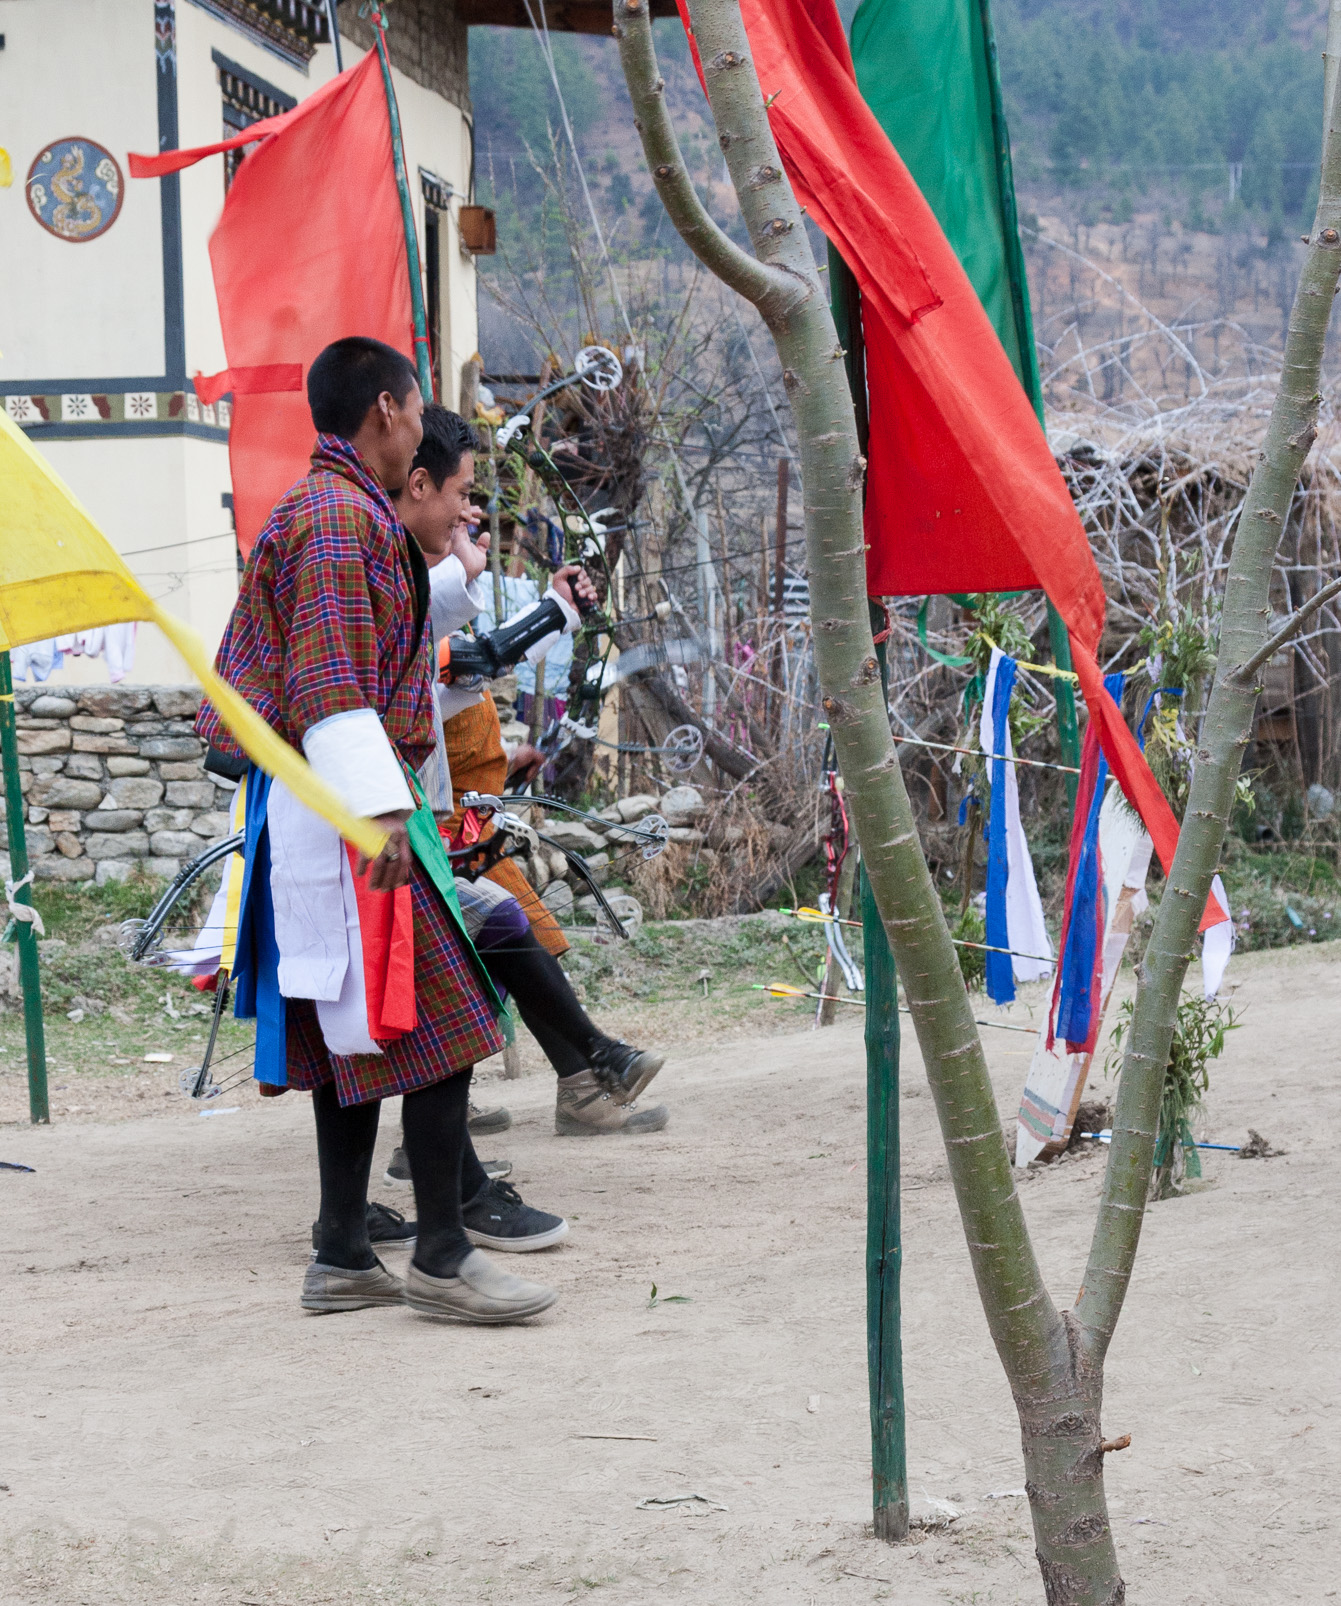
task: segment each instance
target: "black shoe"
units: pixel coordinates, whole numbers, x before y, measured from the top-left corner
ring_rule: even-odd
[[[403,1214],[377,1202],[367,1203],[367,1223],[370,1242],[381,1247],[413,1247],[416,1241],[417,1223],[406,1220]],[[315,1252],[318,1248],[319,1224],[314,1222],[312,1230],[312,1247]]]
[[[621,1041],[605,1039],[590,1054],[590,1065],[598,1083],[619,1103],[630,1103],[637,1099],[657,1074],[664,1063],[664,1056],[650,1051],[642,1051]]]
[[[476,1246],[503,1252],[529,1252],[549,1247],[567,1236],[569,1228],[565,1219],[526,1206],[515,1188],[504,1182],[492,1180],[463,1209],[463,1220],[469,1240]]]
[[[408,1186],[412,1180],[408,1158],[403,1147],[397,1146],[394,1151],[384,1173],[383,1182],[390,1186]]]
[[[468,1129],[473,1134],[491,1134],[508,1130],[512,1124],[511,1113],[504,1107],[496,1107],[482,1111],[471,1101],[468,1107]]]
[[[376,1247],[413,1247],[416,1241],[417,1222],[407,1220],[403,1214],[378,1202],[370,1201],[367,1207],[367,1219],[370,1242]]]

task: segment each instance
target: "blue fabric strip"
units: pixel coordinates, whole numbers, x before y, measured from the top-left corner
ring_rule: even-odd
[[[270,777],[253,765],[249,770],[246,803],[244,864],[234,976],[234,1016],[257,1021],[254,1078],[275,1086],[287,1086],[286,1010],[278,982],[278,952],[271,895],[267,811]]]
[[[1100,751],[1095,780],[1076,875],[1065,949],[1061,957],[1061,990],[1055,1034],[1076,1051],[1088,1042],[1092,1023],[1095,972],[1106,909],[1103,904],[1102,867],[1099,846],[1099,819],[1108,777],[1108,762]],[[1105,687],[1120,709],[1125,677],[1121,673],[1105,676]]]
[[[985,940],[990,948],[1009,948],[1006,896],[1009,869],[1008,860],[1006,806],[1006,763],[1004,758],[1010,702],[1017,674],[1017,661],[1003,654],[997,664],[991,713],[994,758],[990,760],[990,811],[988,825],[988,851]],[[1003,1004],[1013,1001],[1016,995],[1010,954],[989,951],[986,955],[986,985],[988,994],[994,1003]]]

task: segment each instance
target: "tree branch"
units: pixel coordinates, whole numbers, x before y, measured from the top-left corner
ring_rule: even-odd
[[[666,106],[664,81],[659,72],[648,19],[647,0],[616,0],[613,32],[617,36],[624,71],[646,160],[666,211],[679,234],[711,272],[763,311],[767,305],[775,317],[785,316],[788,305],[797,298],[800,288],[786,276],[739,248],[709,215],[698,195],[683,158]]]
[[[1300,607],[1285,623],[1249,660],[1234,670],[1234,678],[1245,687],[1255,679],[1257,671],[1294,637],[1313,614],[1333,597],[1341,593],[1341,577],[1331,582]]]
[[[1331,312],[1341,273],[1341,125],[1334,73],[1317,210],[1290,317],[1281,378],[1263,445],[1239,514],[1224,592],[1218,661],[1173,864],[1139,975],[1139,988],[1126,1047],[1104,1185],[1083,1286],[1074,1308],[1081,1344],[1091,1364],[1101,1364],[1126,1297],[1148,1196],[1164,1082],[1184,979],[1226,834],[1244,747],[1251,733],[1256,694],[1252,673],[1289,633],[1264,642],[1272,572],[1300,473],[1316,436],[1320,376]],[[1334,57],[1341,37],[1341,8],[1333,7],[1327,47]],[[1324,601],[1325,590],[1295,617]]]

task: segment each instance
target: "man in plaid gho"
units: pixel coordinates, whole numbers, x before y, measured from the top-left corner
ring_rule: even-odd
[[[470,1243],[462,1223],[462,1202],[486,1183],[466,1128],[471,1067],[503,1047],[494,1008],[466,935],[411,846],[406,822],[417,806],[406,776],[430,755],[437,712],[426,569],[389,499],[404,483],[421,438],[422,400],[410,361],[381,342],[354,336],[325,348],[310,368],[306,390],[318,434],[310,472],[276,506],[250,554],[216,668],[356,812],[373,818],[389,835],[378,859],[355,867],[374,895],[409,886],[413,926],[414,1028],[378,1041],[370,1034],[358,911],[348,857],[336,833],[276,783],[249,776],[248,841],[249,873],[270,858],[270,877],[248,873],[264,919],[272,922],[284,1047],[277,1080],[313,1093],[321,1187],[317,1254],[305,1277],[302,1304],[319,1312],[404,1303],[426,1313],[491,1323],[531,1316],[554,1304],[554,1290],[503,1272]],[[367,1188],[382,1097],[403,1094],[404,1141],[414,1172],[418,1225],[416,1251],[405,1283],[388,1272],[372,1251],[367,1228]],[[212,707],[204,704],[197,724],[201,735],[227,754],[237,749]]]

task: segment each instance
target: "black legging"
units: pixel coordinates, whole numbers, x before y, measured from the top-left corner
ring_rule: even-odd
[[[592,1050],[609,1040],[587,1016],[559,962],[540,943],[529,928],[522,934],[510,934],[499,946],[479,949],[486,971],[513,996],[522,1019],[561,1078],[575,1074],[589,1067]]]
[[[418,1226],[414,1261],[421,1269],[436,1277],[452,1277],[471,1248],[462,1220],[462,1202],[473,1200],[488,1182],[466,1128],[471,1074],[468,1068],[430,1086],[404,1095],[402,1102],[403,1140],[414,1181]],[[341,1108],[334,1082],[317,1087],[313,1096],[321,1187],[317,1257],[322,1264],[354,1270],[369,1270],[376,1262],[367,1227],[367,1192],[380,1112],[379,1100]]]

